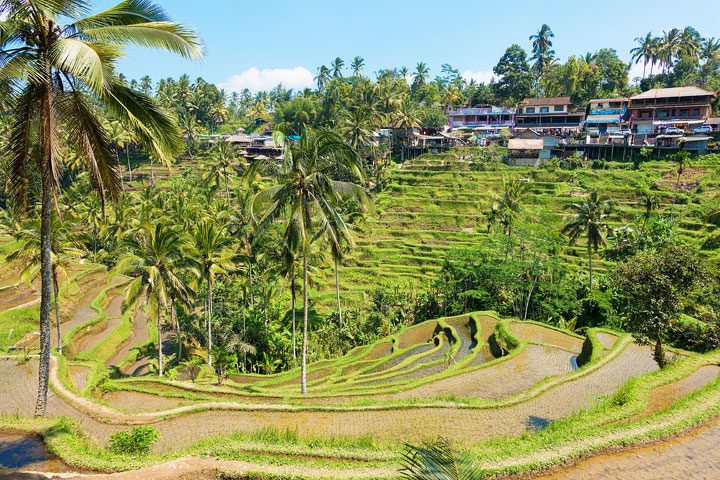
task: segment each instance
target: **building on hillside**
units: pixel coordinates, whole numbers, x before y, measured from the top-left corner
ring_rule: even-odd
[[[711,127],[712,131],[718,133],[716,132],[720,132],[720,117],[711,117],[706,120],[705,124]]]
[[[585,120],[585,128],[587,133],[591,135],[597,135],[618,132],[624,127],[629,125],[629,117],[627,109],[628,98],[611,98],[609,99],[594,99],[590,101],[589,108],[589,113]]]
[[[544,155],[545,150],[542,138],[535,139],[517,138],[513,138],[508,141],[508,156],[507,163],[512,166],[541,166],[543,159],[551,158],[548,156]]]
[[[449,120],[448,124],[451,129],[465,129],[472,130],[481,134],[482,132],[497,133],[503,128],[513,128],[515,119],[515,109],[492,106],[484,106],[473,108],[462,108],[449,111],[448,116]]]
[[[687,130],[705,123],[711,115],[711,103],[716,94],[694,86],[680,87],[652,89],[629,98],[629,109],[631,113],[631,128],[635,134],[653,134],[661,132],[672,126]]]
[[[708,144],[712,139],[712,137],[705,135],[694,135],[681,138],[679,143],[681,148],[690,152],[700,154],[704,154],[708,152]]]
[[[569,136],[580,132],[584,122],[585,114],[583,110],[579,110],[572,102],[570,97],[554,97],[550,98],[529,98],[522,101],[515,115],[515,130],[534,129],[544,135]]]

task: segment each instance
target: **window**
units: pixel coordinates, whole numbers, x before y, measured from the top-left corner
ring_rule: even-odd
[[[558,105],[554,106],[554,111],[556,112],[560,112],[564,111],[564,107],[561,105]]]
[[[540,113],[549,113],[549,107],[540,107]]]
[[[682,117],[687,117],[689,112],[689,110],[687,109],[680,109],[679,112],[679,116]]]
[[[668,117],[668,111],[666,110],[658,110],[656,113],[656,117],[660,118],[664,118]]]
[[[525,113],[535,113],[535,107],[526,107],[525,109]]]
[[[692,116],[695,117],[699,117],[700,115],[700,109],[698,108],[694,109],[693,108]]]

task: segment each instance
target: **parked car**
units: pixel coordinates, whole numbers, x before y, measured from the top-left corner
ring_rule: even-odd
[[[712,133],[712,127],[709,125],[703,125],[696,127],[693,129],[693,133],[703,133],[707,134]]]
[[[632,135],[632,131],[630,129],[624,128],[617,133],[617,134],[622,136],[627,137]]]
[[[683,129],[676,127],[673,126],[666,128],[664,133],[667,134],[671,135],[675,135],[679,134],[680,135],[684,135],[685,131]]]

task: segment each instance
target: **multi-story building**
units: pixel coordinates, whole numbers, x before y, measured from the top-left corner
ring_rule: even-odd
[[[586,131],[590,134],[601,134],[617,132],[624,126],[628,125],[629,116],[627,110],[628,98],[607,98],[605,99],[594,99],[590,101],[589,114],[585,120],[585,125]]]
[[[529,98],[522,101],[515,116],[515,129],[522,129],[531,128],[544,134],[560,135],[580,132],[585,116],[584,110],[580,110],[574,105],[569,97],[553,97],[551,98]]]
[[[664,131],[668,127],[672,126],[685,129],[704,124],[711,115],[711,103],[716,94],[694,86],[680,87],[652,89],[637,95],[630,97],[629,106],[631,113],[631,128],[637,134],[652,134]]]
[[[484,106],[473,108],[461,108],[448,112],[449,126],[451,129],[460,128],[466,128],[492,130],[498,130],[502,128],[512,128],[514,124],[515,108],[505,108],[493,106]]]

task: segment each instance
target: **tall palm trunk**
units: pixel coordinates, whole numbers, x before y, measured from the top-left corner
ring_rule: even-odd
[[[213,299],[212,301],[213,294],[212,290],[213,286],[213,282],[211,276],[208,279],[208,308],[207,313],[208,343],[208,365],[212,366],[212,321]]]
[[[593,271],[592,254],[592,250],[590,242],[588,241],[588,253],[589,275],[589,290],[592,291],[593,285]]]
[[[295,291],[296,287],[296,283],[294,273],[294,268],[293,266],[290,273],[291,277],[291,293],[292,327],[292,342],[293,360],[297,361],[296,340],[296,293]]]
[[[170,306],[171,322],[176,331],[177,345],[177,358],[179,362],[182,354],[182,338],[180,324],[176,314],[175,301],[174,297],[171,297],[170,302],[171,302]]]
[[[253,288],[253,276],[252,263],[251,259],[248,263],[249,281],[249,290],[251,308],[255,306]]]
[[[132,170],[130,161],[129,150],[129,144],[126,144],[126,158],[129,174],[129,180],[132,184],[133,179],[132,178]]]
[[[334,265],[335,269],[335,280],[337,303],[337,307],[339,324],[342,328],[343,325],[343,321],[341,303],[340,291],[339,284],[339,270],[338,259],[335,259]]]
[[[303,315],[303,332],[302,345],[301,368],[301,394],[307,394],[307,378],[306,374],[307,350],[308,317],[308,294],[307,283],[308,285],[307,253],[306,248],[304,248],[303,255],[303,304],[304,308]]]
[[[163,338],[162,340],[161,319],[161,307],[158,301],[157,309],[156,318],[158,334],[158,348],[157,346],[158,354],[158,368],[159,376],[163,376],[163,361],[162,344]]]
[[[42,161],[41,170],[42,180],[41,231],[41,253],[40,257],[41,271],[40,335],[40,357],[38,387],[35,410],[35,416],[45,416],[47,409],[47,403],[51,349],[50,320],[52,280],[51,263],[51,232],[52,184],[53,180],[52,165],[52,152],[50,143],[52,138],[52,107],[53,97],[50,67],[48,63],[46,67],[47,82],[44,89],[41,107],[41,135]]]
[[[59,354],[62,355],[62,343],[60,322],[59,307],[59,287],[58,282],[57,273],[53,268],[52,270],[53,291],[54,295],[54,305],[56,326],[57,340],[57,349]]]

